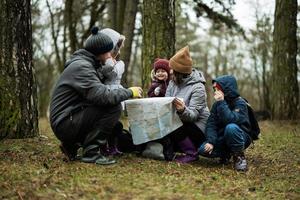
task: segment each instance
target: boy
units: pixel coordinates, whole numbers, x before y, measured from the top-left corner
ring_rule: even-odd
[[[244,155],[244,151],[251,143],[251,139],[248,133],[250,129],[250,124],[248,114],[247,103],[239,96],[237,84],[235,77],[228,75],[224,75],[213,80],[214,96],[215,102],[212,107],[210,115],[208,119],[205,134],[206,140],[199,148],[199,154],[208,157],[220,157],[222,163],[228,162],[232,154],[233,155],[234,163],[234,168],[239,171],[247,171],[247,163]]]

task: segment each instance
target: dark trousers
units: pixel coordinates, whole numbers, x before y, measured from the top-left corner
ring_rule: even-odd
[[[205,137],[202,131],[193,123],[188,123],[184,122],[182,126],[173,132],[169,135],[174,146],[174,150],[177,151],[181,149],[178,147],[178,143],[183,140],[188,136],[195,146],[196,147],[198,147],[205,139]]]
[[[70,145],[78,143],[83,144],[86,139],[90,137],[93,140],[99,139],[100,140],[104,140],[108,138],[112,133],[112,131],[119,119],[121,114],[121,104],[116,106],[112,106],[102,107],[92,106],[86,107],[79,111],[71,114],[61,122],[59,124],[56,129],[55,134],[60,141],[65,144]],[[95,137],[95,129],[97,133]],[[88,136],[93,133],[93,136]]]

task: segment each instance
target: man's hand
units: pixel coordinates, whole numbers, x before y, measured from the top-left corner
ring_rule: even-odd
[[[214,146],[212,144],[208,143],[206,143],[204,147],[206,153],[211,154],[213,150]]]
[[[214,94],[214,98],[216,101],[220,101],[224,100],[224,93],[222,91],[218,90],[217,91],[216,90]]]
[[[183,113],[185,109],[185,105],[184,101],[180,100],[179,98],[175,98],[173,101],[173,103],[176,109],[179,113]]]
[[[129,87],[131,88],[127,88],[130,89],[132,91],[133,95],[132,97],[135,98],[142,98],[143,92],[142,88],[140,87]]]

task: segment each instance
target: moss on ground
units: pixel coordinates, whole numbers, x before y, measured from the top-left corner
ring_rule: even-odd
[[[86,164],[78,162],[66,162],[58,147],[59,143],[54,136],[46,120],[40,119],[40,131],[41,137],[32,139],[14,140],[5,140],[0,142],[0,199],[150,199],[241,199],[300,199],[300,125],[292,122],[264,122],[260,123],[262,130],[261,139],[255,143],[255,147],[248,149],[246,153],[250,169],[245,173],[239,173],[232,170],[232,165],[223,166],[218,164],[216,160],[212,160],[201,157],[199,161],[186,165],[181,165],[176,163],[151,160],[138,157],[132,154],[128,154],[118,158],[118,164],[109,166],[99,166],[92,164]]]

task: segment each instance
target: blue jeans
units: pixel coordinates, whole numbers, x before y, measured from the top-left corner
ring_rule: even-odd
[[[240,128],[237,124],[231,123],[232,124],[228,124],[225,128],[224,135],[220,137],[218,137],[215,145],[213,150],[211,154],[206,153],[204,147],[206,143],[209,143],[206,141],[200,145],[199,150],[199,154],[206,157],[213,157],[211,158],[218,157],[222,157],[227,155],[231,153],[232,152],[237,152],[242,151],[248,147],[251,143],[251,140],[249,135]]]

